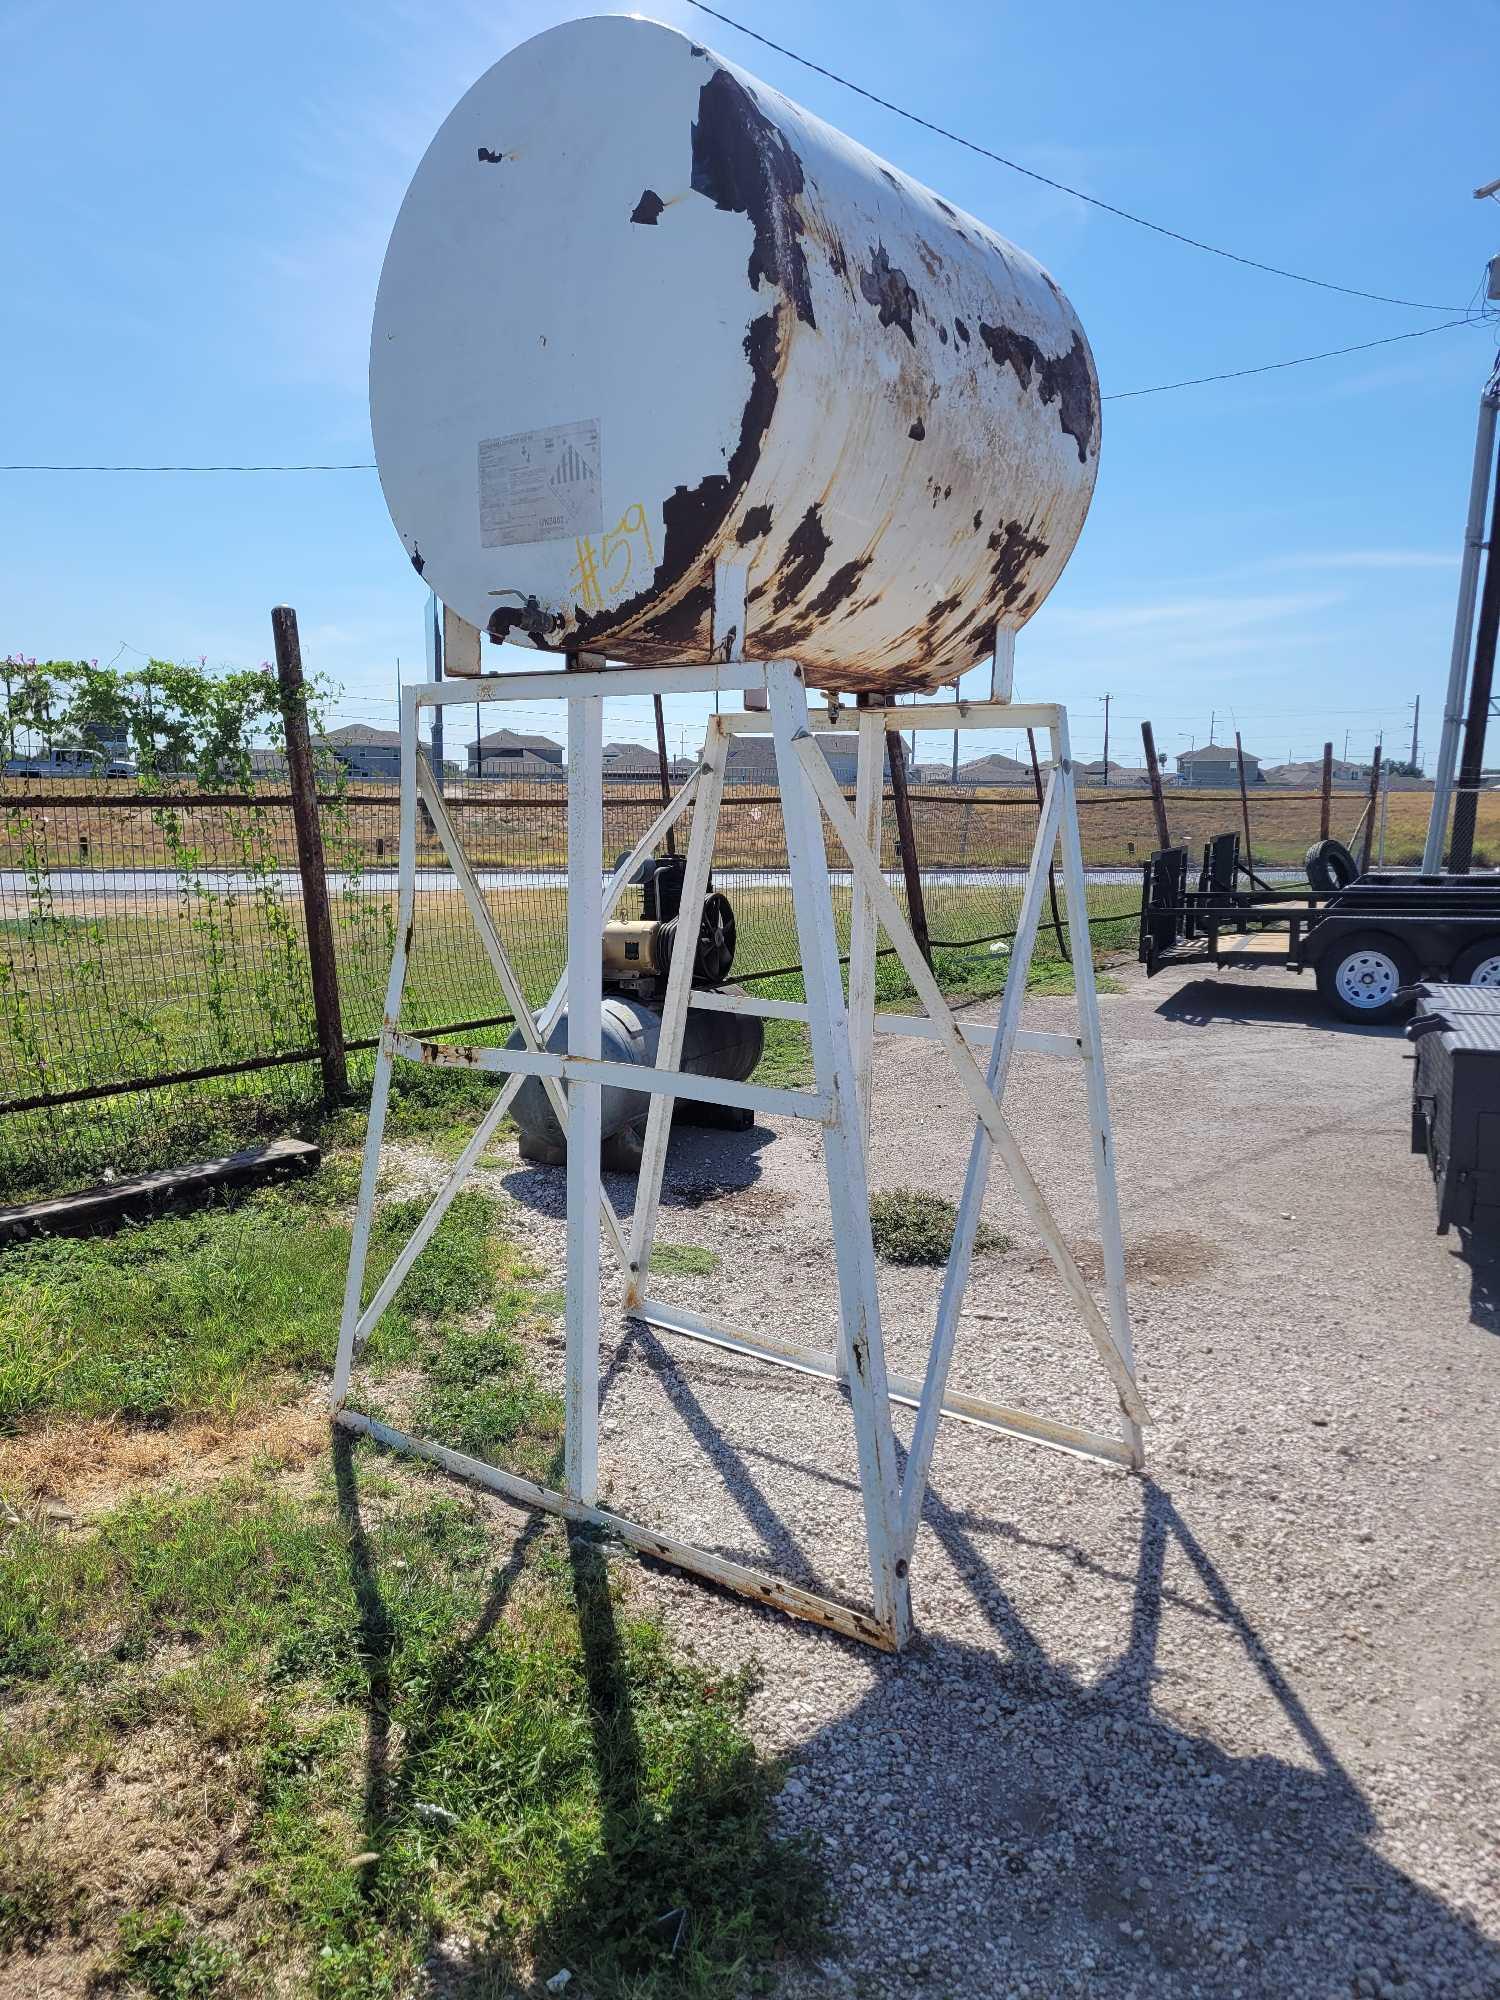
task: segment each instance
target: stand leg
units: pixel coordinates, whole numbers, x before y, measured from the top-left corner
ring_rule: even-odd
[[[994,1143],[983,1122],[978,1122],[974,1134],[902,1489],[902,1542],[909,1555],[915,1542],[938,1423],[943,1411],[953,1350],[989,1178]],[[1040,916],[1042,895],[1057,836],[1060,800],[1058,775],[1054,770],[1045,795],[1025,887],[986,1079],[996,1103],[1002,1105]]]
[[[806,697],[801,678],[788,663],[777,663],[766,670],[795,913],[818,1087],[832,1097],[833,1111],[823,1138],[852,1410],[869,1547],[874,1614],[898,1648],[905,1644],[911,1627],[908,1563],[898,1544],[899,1488],[870,1224],[867,1172],[820,813],[794,743],[806,730]]]
[[[867,1145],[871,1126],[871,1085],[878,923],[867,887],[857,874],[853,885],[849,961],[849,1011],[851,1047],[862,1127]],[[882,712],[866,710],[859,714],[856,780],[855,820],[862,837],[878,856],[880,848],[886,725]]]
[[[1126,1284],[1124,1251],[1091,940],[1087,919],[1086,883],[1077,810],[1076,786],[1066,714],[1059,710],[1059,721],[1050,731],[1052,751],[1062,788],[1061,844],[1091,1135],[1091,1151],[1110,1327],[1116,1348],[1133,1378],[1133,1347]],[[1142,1430],[1122,1404],[1120,1429],[1137,1470],[1144,1464]]]
[[[354,1228],[330,1398],[333,1408],[340,1409],[347,1396],[354,1355],[394,1056],[392,1039],[399,1019],[409,961],[414,911],[416,840],[418,716],[414,687],[402,689],[400,716],[400,785],[396,940],[390,968],[374,1076]]]
[[[849,1038],[853,1065],[861,1143],[868,1160],[872,1118],[872,1086],[878,923],[867,887],[857,874],[853,882],[849,950]],[[863,711],[859,715],[855,807],[856,824],[877,855],[880,851],[885,753],[885,723],[880,712]],[[848,1380],[849,1358],[846,1330],[841,1321],[836,1344],[840,1380]]]
[[[591,1506],[597,1502],[601,1192],[600,1165],[602,1086],[574,1080],[568,1087],[565,1445],[565,1491],[570,1498]],[[602,702],[577,696],[568,701],[568,1055],[597,1061],[601,1054],[602,970]]]
[[[677,939],[668,974],[656,1060],[657,1068],[676,1071],[680,1063],[686,1027],[699,925],[692,913],[701,912],[707,889],[725,777],[728,740],[715,718],[711,717],[703,753],[703,775],[694,812],[685,864]],[[659,1095],[651,1097],[630,1240],[627,1306],[637,1305],[644,1296],[669,1142],[675,1100]]]

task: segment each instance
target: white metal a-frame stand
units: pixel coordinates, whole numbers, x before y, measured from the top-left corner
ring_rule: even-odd
[[[815,740],[828,711],[812,710],[795,662],[553,672],[404,688],[401,713],[402,775],[397,939],[388,985],[331,1399],[341,1426],[426,1458],[516,1501],[604,1528],[638,1550],[760,1601],[893,1651],[911,1635],[909,1569],[940,1417],[1106,1462],[1138,1469],[1146,1411],[1136,1387],[1094,976],[1086,922],[1072,926],[1078,1033],[1024,1031],[1019,1021],[1049,863],[1060,844],[1069,912],[1087,909],[1066,716],[1060,707],[989,702],[923,706],[922,727],[1046,729],[1052,757],[997,1025],[991,1031],[956,1022],[882,874],[877,853],[886,731],[912,722],[911,708],[860,709],[856,798],[852,813]],[[670,1537],[599,1506],[600,1228],[607,1230],[624,1274],[623,1315],[843,1386],[852,1416],[872,1578],[870,1608],[850,1607]],[[540,1077],[567,1140],[566,1429],[562,1489],[551,1490],[346,1408],[355,1355],[475,1166],[525,1077]],[[649,1297],[646,1288],[675,1099],[684,1095],[822,1125],[841,1313],[834,1346],[818,1351],[710,1322]],[[636,869],[690,804],[693,812],[681,901],[696,910],[707,889],[731,735],[767,731],[773,736],[806,998],[797,1004],[692,988],[692,952],[673,954],[655,1068],[601,1060],[602,926]],[[418,741],[420,711],[433,705],[558,697],[568,701],[568,969],[535,1020]],[[885,1364],[866,1178],[874,1033],[927,1037],[939,1043],[974,1106],[976,1127],[926,1369],[920,1380],[889,1374]],[[949,1390],[949,1375],[990,1168],[996,1153],[1072,1300],[1120,1401],[1120,1437],[1079,1428]],[[400,1013],[413,934],[418,798],[431,818],[526,1046],[515,1050],[422,1043],[401,1032]],[[399,1059],[477,1068],[507,1079],[430,1208],[366,1304],[364,1279],[393,1062]],[[607,696],[765,689],[766,709],[711,717],[700,765],[605,885],[602,881],[602,703]],[[1010,1064],[1017,1050],[1083,1062],[1106,1303],[1097,1303],[1001,1109]],[[808,1092],[682,1074],[679,1064],[690,1006],[807,1023],[816,1085]],[[598,1172],[603,1087],[651,1095],[636,1205],[628,1222],[614,1212]],[[874,970],[878,930],[884,929],[926,1011],[919,1016],[876,1015]],[[824,843],[825,819],[854,872],[849,995],[846,1003]],[[892,1423],[893,1403],[917,1410],[903,1474]],[[544,1048],[565,1000],[569,1011],[566,1055]]]

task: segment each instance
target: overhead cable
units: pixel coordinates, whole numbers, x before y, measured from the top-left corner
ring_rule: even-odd
[[[1203,252],[1279,278],[1369,301],[1427,311],[1456,311],[1456,306],[1431,304],[1367,291],[1285,268],[1207,242],[1157,222],[1024,165],[900,105],[777,42],[701,0],[688,0],[688,4],[805,68],[820,75],[904,119],[997,164],[1130,223]]]

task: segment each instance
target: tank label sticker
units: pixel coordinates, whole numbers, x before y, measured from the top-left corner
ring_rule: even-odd
[[[595,418],[478,442],[478,479],[481,546],[494,547],[600,534],[603,524],[599,419]]]

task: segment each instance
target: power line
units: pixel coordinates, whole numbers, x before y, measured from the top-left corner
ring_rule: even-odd
[[[1303,274],[1228,250],[1158,223],[1025,166],[909,110],[774,41],[701,0],[688,0],[688,4],[791,60],[916,125],[1026,177],[1143,228],[1183,244],[1270,275],[1364,300],[1430,311],[1455,311],[1452,305],[1435,305],[1369,292]]]
[[[1101,400],[1123,400],[1275,371],[1350,354],[1429,335],[1457,327],[1487,323],[1482,315],[1461,317],[1431,326],[1335,349],[1265,364],[1121,392],[1113,392],[1101,396]]]
[[[297,473],[378,470],[373,461],[347,464],[209,464],[199,465],[177,464],[0,464],[0,471],[12,472],[101,473]]]
[[[1493,324],[1495,315],[1474,312],[1431,326],[1290,359],[1130,390],[1105,393],[1100,400],[1124,400],[1270,372],[1364,351],[1465,326]],[[379,470],[374,462],[255,464],[168,464],[0,463],[0,472],[167,474],[348,472]]]
[[[1317,353],[1259,365],[1125,391],[1102,394],[1101,401],[1130,399],[1290,368],[1421,337],[1458,327],[1492,323],[1490,315],[1472,314],[1420,329]],[[352,464],[208,465],[168,464],[36,464],[0,463],[0,472],[183,474],[210,473],[292,473],[378,470],[373,462]]]

